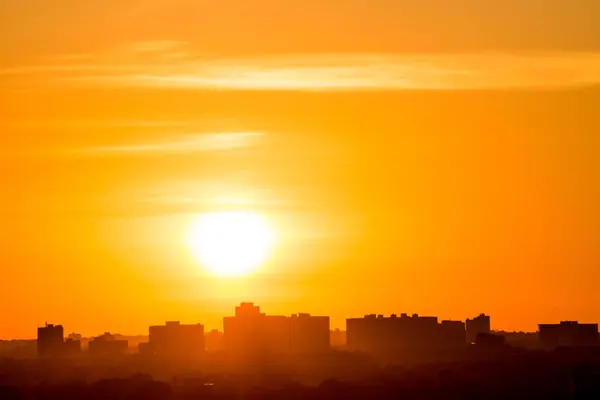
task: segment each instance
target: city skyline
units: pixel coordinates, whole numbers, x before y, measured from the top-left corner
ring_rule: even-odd
[[[537,332],[526,341],[514,341],[519,333],[493,330],[490,315],[482,314],[463,320],[441,320],[436,316],[423,316],[405,313],[389,315],[371,314],[359,318],[347,317],[345,330],[332,329],[329,316],[316,316],[309,313],[298,313],[287,316],[266,314],[259,306],[250,302],[243,302],[236,306],[234,316],[224,316],[221,330],[208,330],[202,323],[186,324],[173,320],[160,325],[148,326],[148,336],[136,336],[132,347],[127,336],[106,332],[101,335],[86,339],[82,335],[73,333],[65,337],[64,326],[46,323],[37,330],[37,357],[41,359],[60,359],[67,360],[81,357],[83,348],[93,359],[109,361],[135,353],[147,360],[154,359],[174,365],[204,362],[206,354],[217,354],[225,360],[262,364],[306,357],[312,358],[340,352],[348,354],[362,354],[384,362],[420,363],[464,358],[473,352],[500,351],[506,355],[515,350],[541,350],[551,352],[561,348],[583,352],[593,351],[600,346],[599,325],[570,320],[552,324],[540,323]],[[343,338],[338,335],[343,331]]]
[[[344,326],[335,326],[331,325],[329,316],[322,316],[327,319],[330,332],[346,332],[350,321],[370,319],[417,319],[422,318],[442,323],[450,323],[461,322],[466,334],[465,338],[467,342],[474,342],[478,332],[519,333],[539,333],[541,327],[575,324],[581,323],[573,319],[565,319],[552,323],[548,321],[535,323],[537,329],[533,331],[507,331],[494,327],[491,323],[491,315],[481,313],[461,319],[451,318],[441,318],[436,315],[421,315],[417,313],[403,313],[392,313],[388,315],[379,313],[372,313],[361,316],[346,316]],[[268,314],[261,311],[261,306],[254,303],[245,301],[236,306],[234,316],[226,315],[221,316],[221,325],[217,327],[207,325],[200,321],[184,321],[171,318],[164,324],[157,324],[146,326],[150,330],[179,325],[189,327],[202,326],[204,336],[216,332],[223,333],[227,320],[240,315],[266,315],[279,318],[295,318],[305,316],[310,317],[315,315],[307,312],[298,312],[287,315]],[[127,333],[110,331],[105,329],[102,335],[111,334],[123,336],[139,337],[148,336],[143,333]],[[66,338],[93,338],[100,337],[96,334],[83,335],[75,328]],[[62,324],[55,324],[45,321],[43,325],[38,324],[38,329],[45,327],[60,327],[63,337],[66,332]],[[11,340],[22,340],[16,337]],[[248,313],[249,308],[255,310]],[[591,325],[585,321],[583,325]],[[12,339],[0,339],[1,340],[10,340]]]
[[[484,312],[494,317],[493,328],[509,331],[536,331],[538,323],[568,320],[600,321],[600,206],[600,119],[600,2],[593,0],[522,1],[430,0],[285,0],[86,0],[0,0],[0,174],[1,303],[0,339],[31,338],[38,322],[56,321],[90,336],[107,330],[131,335],[173,319],[218,327],[233,305],[251,298],[271,315],[289,315],[300,310],[330,317],[332,327],[344,327],[346,317],[377,313],[388,315],[408,310],[419,315],[439,315],[442,320],[470,318]]]
[[[46,398],[50,392],[53,398],[80,398],[87,392],[101,398],[109,398],[116,393],[141,393],[143,387],[162,385],[165,390],[158,398],[187,398],[190,392],[231,396],[233,387],[237,394],[278,389],[281,398],[312,388],[318,390],[319,398],[327,398],[351,384],[353,396],[366,381],[372,383],[360,398],[381,398],[383,389],[389,394],[385,398],[397,398],[399,393],[417,389],[419,393],[437,392],[449,398],[459,397],[478,398],[497,385],[524,398],[530,398],[532,393],[544,394],[553,393],[575,398],[588,393],[592,399],[598,393],[597,378],[600,343],[599,325],[567,321],[551,324],[539,324],[539,332],[529,334],[492,331],[490,315],[481,314],[463,321],[441,320],[437,317],[403,313],[388,316],[372,314],[359,318],[348,318],[345,334],[331,330],[329,317],[300,313],[287,316],[269,315],[254,303],[244,302],[235,307],[234,316],[223,316],[223,332],[207,331],[202,324],[183,324],[179,321],[167,321],[163,324],[150,326],[146,337],[128,337],[107,332],[87,340],[77,333],[66,336],[64,326],[47,323],[38,329],[37,341],[1,342],[0,355],[5,372],[0,378],[18,385],[0,387],[2,396],[31,391],[38,393],[43,388]],[[554,376],[556,381],[535,380],[535,375]],[[449,383],[448,376],[452,377],[449,387],[437,388],[437,384]],[[428,374],[433,381],[417,379],[415,375],[424,377]],[[76,377],[78,381],[67,386],[60,386]]]

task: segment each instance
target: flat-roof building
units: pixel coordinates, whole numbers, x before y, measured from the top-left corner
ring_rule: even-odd
[[[330,349],[329,326],[329,317],[319,317],[308,314],[296,314],[289,317],[285,316],[267,315],[261,312],[259,307],[251,303],[242,303],[236,310],[236,315],[232,317],[225,317],[223,324],[223,344],[226,351],[233,355],[263,355],[316,354],[325,352]]]
[[[476,317],[471,319],[466,319],[466,327],[467,343],[475,343],[476,339],[479,334],[487,334],[491,333],[491,318],[485,314],[481,314]]]
[[[182,324],[178,321],[169,321],[162,325],[149,327],[149,338],[147,351],[153,356],[161,358],[186,359],[196,359],[202,356],[205,349],[204,326],[200,324],[186,325]]]
[[[62,325],[55,325],[46,323],[44,327],[38,327],[37,332],[37,347],[38,357],[45,358],[53,358],[62,356],[65,350],[64,343],[64,330]]]
[[[290,352],[298,354],[315,354],[324,353],[330,350],[330,320],[328,316],[312,316],[307,313],[293,314],[289,319]]]
[[[539,338],[541,346],[546,349],[551,350],[560,347],[578,347],[597,346],[599,343],[599,338],[598,324],[581,324],[576,321],[562,321],[558,324],[539,324]]]
[[[104,334],[95,338],[89,342],[88,349],[88,354],[93,357],[100,358],[108,358],[106,359],[122,357],[128,353],[128,340],[119,340],[113,335],[109,333],[104,333]]]
[[[382,315],[369,314],[362,318],[353,318],[347,319],[347,346],[349,350],[362,351],[374,355],[393,358],[408,357],[436,353],[450,352],[464,349],[466,342],[465,324],[461,321],[443,321],[439,323],[437,317],[423,317],[416,314],[411,315],[405,314],[398,315],[392,314],[389,318]]]

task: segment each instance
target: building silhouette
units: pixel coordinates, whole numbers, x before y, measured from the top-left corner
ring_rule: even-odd
[[[76,340],[81,341],[82,339],[82,335],[77,333],[72,333],[67,336],[67,340]]]
[[[45,358],[53,358],[62,356],[64,353],[64,330],[62,325],[55,325],[46,323],[44,327],[38,327],[37,332],[37,347],[38,357]]]
[[[138,354],[146,358],[150,358],[154,356],[153,355],[152,349],[149,343],[150,342],[140,342],[138,345]]]
[[[203,354],[205,349],[204,326],[201,324],[187,325],[182,324],[178,321],[168,321],[163,325],[149,327],[149,340],[147,344],[141,348],[144,353],[163,359],[192,360],[200,358]]]
[[[479,334],[489,334],[491,331],[491,318],[485,314],[481,314],[474,318],[466,320],[466,331],[467,339],[468,343],[475,343],[476,339]]]
[[[365,352],[374,355],[395,358],[408,358],[431,354],[444,353],[464,350],[466,343],[466,334],[464,321],[444,321],[438,323],[438,317],[425,317],[415,314],[411,316],[404,314],[399,315],[393,314],[389,317],[372,314],[364,317],[347,319],[347,347],[351,350]]]
[[[461,321],[454,321],[444,320],[438,327],[438,343],[433,346],[444,350],[457,350],[464,349],[466,341],[466,331],[465,322]]]
[[[290,317],[264,314],[260,311],[260,307],[250,303],[243,303],[236,308],[235,317],[225,317],[223,321],[223,340],[224,350],[230,354],[243,356],[262,355],[318,354],[330,350],[329,325],[329,317],[318,317],[307,314],[297,314]]]
[[[581,324],[576,321],[562,321],[558,324],[539,324],[539,340],[543,349],[552,350],[558,347],[578,347],[597,346],[599,343],[598,334],[599,336],[598,324]]]
[[[68,337],[64,343],[64,355],[69,358],[72,358],[80,356],[82,352],[82,349],[81,340],[76,339]]]
[[[205,334],[205,347],[206,351],[212,353],[219,352],[223,350],[223,332],[215,329],[210,331]]]
[[[330,320],[328,316],[312,316],[307,313],[299,313],[291,316],[288,321],[289,329],[290,351],[297,354],[321,354],[330,350]]]
[[[102,335],[95,338],[89,342],[88,353],[91,357],[98,358],[104,358],[108,359],[121,357],[127,354],[128,350],[128,340],[119,340],[113,335],[107,332]]]
[[[505,336],[501,335],[494,334],[488,333],[479,333],[476,338],[474,343],[477,348],[492,349],[499,349],[503,348],[506,344],[506,340]]]
[[[435,341],[438,322],[437,317],[423,317],[416,315],[410,316],[403,314],[398,317],[395,313],[388,317],[381,315],[370,314],[362,318],[353,318],[347,319],[347,344],[349,349],[374,354],[406,353],[410,350],[418,350]]]
[[[281,344],[283,335],[281,333],[284,329],[281,325],[278,330],[277,324],[282,325],[286,317],[272,316],[268,317],[260,311],[260,307],[256,306],[252,303],[241,303],[235,310],[235,316],[231,317],[224,317],[223,322],[223,340],[224,348],[230,355],[239,355],[248,356],[252,354],[267,353],[280,353],[286,346]]]

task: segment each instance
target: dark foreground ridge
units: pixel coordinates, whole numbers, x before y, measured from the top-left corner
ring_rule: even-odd
[[[213,372],[189,372],[164,380],[154,379],[150,373],[131,373],[137,369],[141,371],[152,369],[149,365],[129,363],[116,365],[55,365],[38,361],[5,361],[1,364],[0,385],[0,400],[33,399],[59,400],[82,399],[142,399],[146,400],[195,399],[442,399],[600,399],[600,355],[591,352],[559,350],[551,353],[525,350],[483,359],[405,367],[397,365],[375,366],[356,355],[346,355],[335,362],[321,360],[304,371],[287,369],[279,365],[255,365],[254,369]]]

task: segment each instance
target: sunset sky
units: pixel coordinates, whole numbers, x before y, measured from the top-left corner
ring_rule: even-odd
[[[221,316],[230,315],[239,301],[255,301],[269,314],[309,313],[332,316],[332,327],[345,328],[344,317],[408,312],[463,320],[483,311],[491,315],[493,329],[536,330],[536,324],[569,319],[600,323],[600,0],[0,0],[0,215],[1,269],[0,282],[0,338],[33,338],[38,323],[62,323],[67,330],[89,335],[109,331],[127,334],[147,333],[147,325],[173,320],[204,323],[209,328],[221,328]],[[271,226],[276,240],[268,260],[249,276],[235,278],[212,275],[194,255],[185,239],[201,214],[235,210],[257,214]]]

